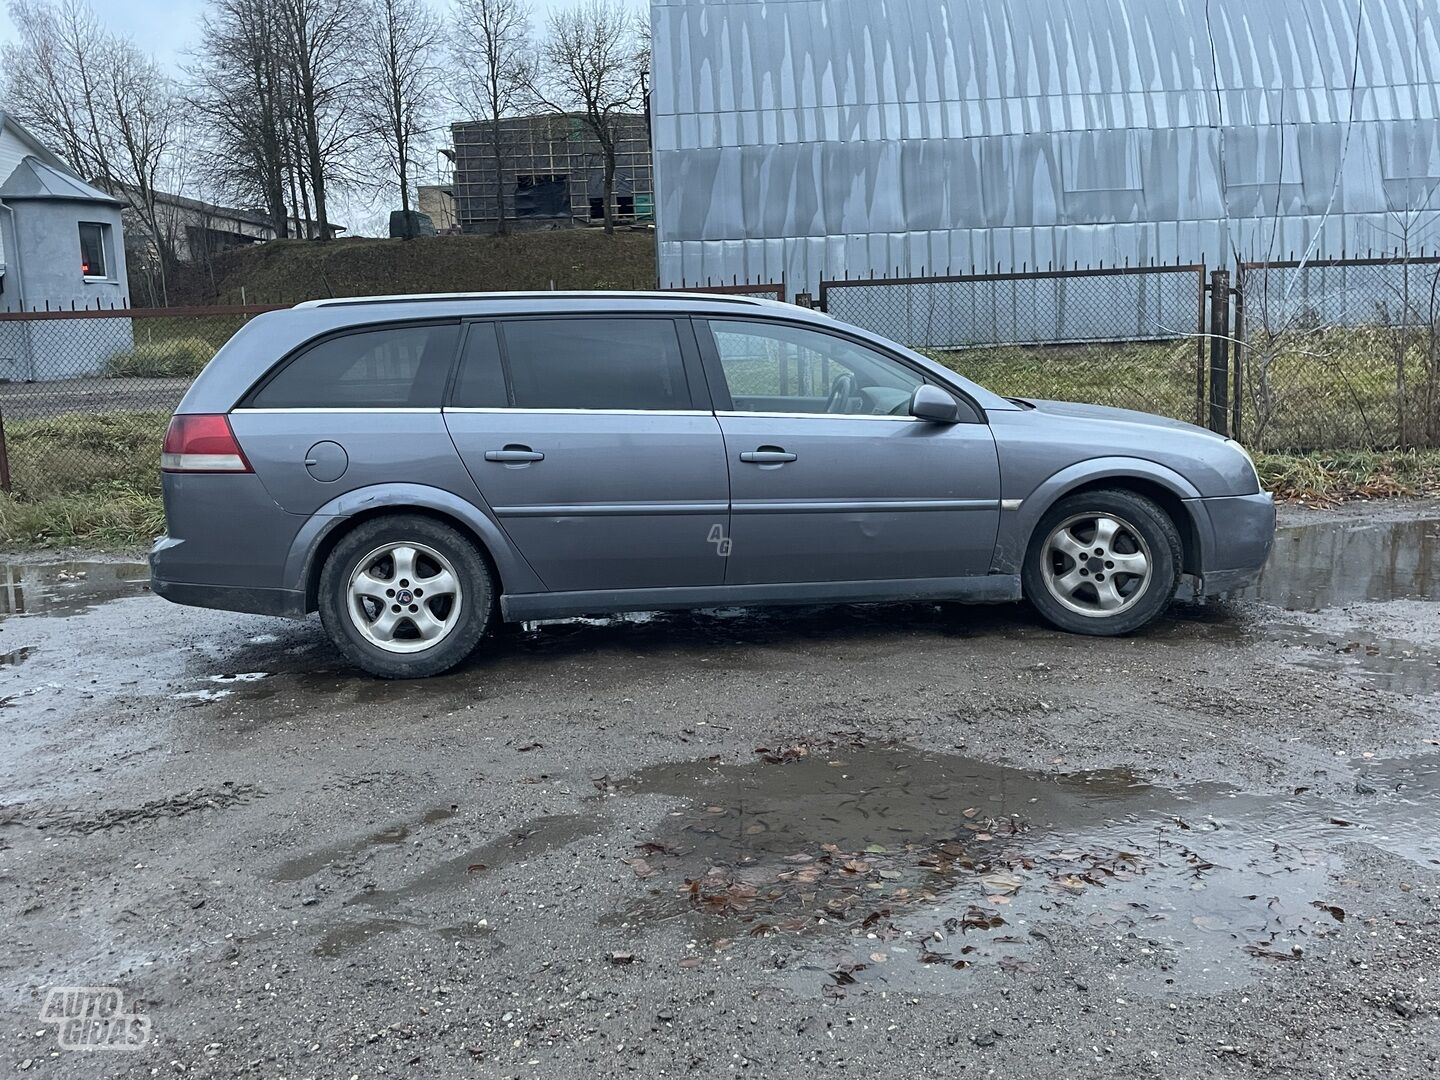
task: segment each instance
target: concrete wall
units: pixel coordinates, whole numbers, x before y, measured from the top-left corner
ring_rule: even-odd
[[[22,295],[25,309],[86,307],[127,305],[125,256],[119,207],[77,200],[12,200],[14,232],[6,237],[7,265],[4,295],[0,295],[0,310],[20,311]],[[40,320],[0,323],[0,379],[43,380],[81,377],[99,372],[110,355],[134,345],[129,318],[108,319]],[[86,280],[81,271],[79,225],[82,221],[110,224],[106,274],[103,280]],[[0,221],[12,216],[0,213]]]
[[[6,248],[17,265],[6,268],[5,310],[19,310],[20,296],[10,285],[9,276],[18,269],[20,287],[27,310],[48,305],[53,308],[109,306],[126,306],[126,268],[120,207],[71,199],[38,200],[10,200],[15,225],[15,246]],[[85,280],[81,270],[79,223],[96,222],[110,225],[106,273],[104,280]]]

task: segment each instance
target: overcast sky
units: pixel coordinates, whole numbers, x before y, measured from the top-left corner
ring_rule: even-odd
[[[184,78],[183,68],[189,61],[189,53],[197,43],[201,16],[207,6],[206,0],[90,0],[91,5],[105,25],[128,36],[152,54],[178,78]],[[391,199],[375,202],[361,194],[337,199],[335,218],[348,226],[352,234],[359,232],[374,234],[382,231]],[[577,0],[530,0],[534,30],[542,32],[550,11],[572,5]],[[0,0],[0,41],[14,40],[17,30],[9,15],[7,2]],[[425,182],[438,168],[438,162],[431,152],[423,157],[420,181]],[[449,8],[448,0],[428,0],[432,7],[443,12]],[[638,8],[645,6],[645,0],[630,0]]]
[[[174,65],[177,75],[187,53],[197,38],[200,17],[206,6],[205,0],[91,0],[92,6],[105,24],[129,36],[164,62]],[[567,5],[573,0],[531,0],[536,30],[542,29],[550,11]],[[0,40],[12,39],[16,32],[5,4],[0,0]],[[429,0],[438,11],[448,7],[444,0]]]

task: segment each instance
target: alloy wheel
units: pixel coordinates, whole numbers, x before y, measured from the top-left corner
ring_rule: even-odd
[[[459,622],[463,598],[459,576],[449,561],[434,549],[423,544],[401,541],[378,547],[358,562],[349,579],[346,609],[356,629],[368,642],[390,653],[410,654],[428,650],[447,638]]]
[[[1153,562],[1148,543],[1131,523],[1112,513],[1075,514],[1061,522],[1046,539],[1041,562],[1042,581],[1053,598],[1070,611],[1092,618],[1110,618],[1134,606],[1150,586]]]

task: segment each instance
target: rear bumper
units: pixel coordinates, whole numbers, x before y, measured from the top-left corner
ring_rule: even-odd
[[[1208,542],[1204,544],[1198,596],[1217,596],[1236,591],[1256,582],[1269,556],[1275,539],[1276,511],[1273,496],[1266,491],[1255,495],[1206,498],[1193,501],[1192,505],[1204,513],[1208,527]]]
[[[167,576],[167,562],[172,561],[183,542],[162,536],[150,551],[149,560],[152,592],[176,604],[238,612],[294,618],[303,618],[306,614],[305,592],[285,589],[190,582]]]

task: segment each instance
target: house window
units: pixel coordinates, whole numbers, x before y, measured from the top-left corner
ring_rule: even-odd
[[[87,279],[108,277],[106,252],[108,244],[110,225],[101,223],[80,222],[79,230],[82,275]]]
[[[617,198],[617,212],[618,216],[627,218],[634,217],[636,211],[634,195],[619,195]]]
[[[589,199],[589,215],[592,220],[598,220],[603,218],[605,214],[605,205],[603,197],[593,197]]]

